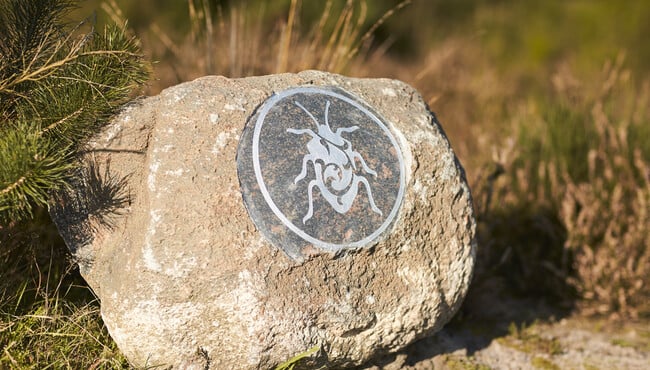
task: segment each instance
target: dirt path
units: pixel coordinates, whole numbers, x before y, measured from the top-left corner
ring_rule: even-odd
[[[648,320],[636,322],[613,322],[602,319],[597,320],[555,311],[540,303],[501,297],[478,296],[474,294],[469,297],[459,316],[433,337],[420,340],[402,352],[382,359],[364,368],[368,370],[426,369],[475,370],[500,369],[533,369],[552,370],[556,369],[601,370],[619,369],[642,370],[650,369],[650,324]]]
[[[599,331],[596,326],[589,330],[582,327],[585,323],[577,319],[564,319],[557,323],[547,324],[535,324],[522,330],[514,331],[504,336],[492,339],[487,346],[474,350],[467,350],[476,343],[475,334],[467,331],[455,332],[451,330],[444,330],[437,337],[423,341],[414,345],[415,351],[423,354],[435,348],[433,356],[429,358],[415,357],[406,354],[399,355],[394,363],[384,366],[383,369],[514,369],[582,369],[586,370],[607,369],[650,369],[650,353],[648,333],[642,334],[639,329],[627,329],[616,334]]]

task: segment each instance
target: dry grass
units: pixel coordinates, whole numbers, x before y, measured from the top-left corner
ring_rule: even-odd
[[[623,65],[623,57],[614,62],[605,64],[601,78],[583,83],[564,68],[554,76],[550,103],[525,104],[514,121],[513,136],[518,139],[494,157],[498,170],[485,180],[477,195],[482,206],[483,240],[496,253],[491,262],[499,260],[509,273],[514,285],[521,284],[524,290],[545,289],[548,296],[570,299],[570,291],[575,291],[581,300],[578,306],[584,314],[605,314],[615,318],[637,318],[650,313],[650,285],[648,279],[650,272],[650,168],[649,144],[642,137],[648,137],[648,83],[637,88]],[[540,245],[540,238],[548,239]]]
[[[297,14],[302,6],[302,0],[292,0],[285,19],[279,19],[274,23],[267,22],[265,2],[254,8],[243,2],[232,6],[226,15],[221,7],[216,9],[217,16],[213,17],[214,11],[207,0],[188,0],[190,31],[183,40],[174,40],[178,35],[166,31],[155,23],[150,26],[149,32],[141,36],[153,59],[166,61],[156,66],[157,81],[153,83],[150,93],[154,93],[165,87],[206,75],[222,75],[230,77],[238,77],[300,71],[310,69],[316,69],[339,73],[352,73],[367,68],[360,64],[369,53],[374,31],[397,12],[408,5],[412,1],[406,0],[387,11],[368,28],[364,27],[367,20],[367,2],[357,0],[347,0],[340,10],[332,0],[324,2],[321,16],[316,23],[308,29],[304,29]],[[373,50],[374,55],[379,54],[383,50]]]
[[[69,369],[84,368],[96,369],[125,368],[128,364],[108,335],[100,318],[98,306],[94,304],[79,306],[72,305],[68,302],[46,301],[34,307],[31,311],[18,315],[3,312],[3,327],[0,327],[0,338],[3,348],[0,358],[0,364],[9,368],[65,368]]]
[[[629,83],[629,77],[619,62],[605,67],[605,79],[596,99],[582,103],[591,108],[591,121],[598,137],[597,144],[589,148],[586,159],[588,169],[586,180],[574,179],[565,170],[559,174],[564,179],[563,194],[557,199],[560,203],[560,216],[569,234],[565,245],[574,253],[577,280],[575,284],[583,300],[584,312],[603,313],[638,318],[640,312],[650,315],[650,229],[650,159],[647,155],[648,143],[644,141],[648,138],[650,118],[647,114],[649,84],[645,84],[635,100],[629,112],[621,111],[620,101],[615,98],[624,84]]]

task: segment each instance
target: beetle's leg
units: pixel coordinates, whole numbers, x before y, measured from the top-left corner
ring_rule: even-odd
[[[345,127],[339,128],[336,130],[336,134],[337,136],[341,136],[341,133],[344,132],[353,132],[360,128],[357,126],[352,126],[350,127]]]
[[[300,173],[294,180],[294,184],[296,184],[304,178],[306,177],[307,173],[307,168],[309,161],[314,161],[313,155],[309,154],[308,154],[303,157],[303,161],[302,168]]]
[[[297,134],[308,134],[314,138],[318,137],[316,133],[315,133],[310,129],[298,129],[288,128],[286,131],[290,133]]]
[[[365,187],[368,195],[369,203],[371,207],[374,212],[380,214],[378,215],[383,215],[382,211],[377,207],[374,201],[374,199],[372,195],[370,186],[367,179],[365,177],[359,176],[358,176],[355,181],[358,184],[360,181]]]
[[[318,181],[316,180],[311,180],[308,186],[308,192],[309,206],[307,214],[304,216],[303,220],[303,224],[313,216],[313,188],[318,185]]]
[[[354,154],[355,152],[351,149],[352,145],[350,141],[346,139],[342,138],[343,142],[344,142],[345,146],[343,150],[349,161],[351,165],[355,172],[357,169],[356,164],[354,158],[355,160]]]
[[[351,158],[353,163],[355,162],[355,158],[359,160],[365,172],[374,176],[375,177],[377,177],[377,173],[368,166],[365,161],[359,153],[355,151],[351,151]]]

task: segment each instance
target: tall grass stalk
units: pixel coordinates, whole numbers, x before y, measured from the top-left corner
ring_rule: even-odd
[[[317,69],[340,73],[349,72],[370,50],[374,32],[398,11],[410,4],[410,0],[403,1],[385,13],[369,27],[365,27],[367,19],[367,3],[360,0],[347,0],[339,11],[334,11],[334,2],[329,0],[324,3],[322,15],[309,30],[305,31],[300,20],[302,0],[291,0],[286,17],[271,25],[266,20],[266,4],[262,2],[255,10],[244,2],[232,6],[227,17],[221,7],[213,11],[206,0],[188,0],[188,13],[191,28],[184,41],[174,41],[171,35],[154,23],[145,39],[154,39],[149,44],[154,58],[171,55],[172,61],[157,66],[158,81],[156,89],[205,75],[214,74],[236,77]]]

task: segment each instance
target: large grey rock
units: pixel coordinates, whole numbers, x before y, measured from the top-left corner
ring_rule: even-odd
[[[164,90],[161,94],[132,104],[89,144],[78,184],[51,207],[54,219],[77,260],[82,273],[99,298],[104,322],[121,350],[136,365],[169,365],[184,369],[269,368],[316,345],[321,349],[313,358],[330,366],[358,365],[383,352],[399,350],[419,338],[435,333],[455,314],[467,290],[473,269],[475,224],[470,195],[463,172],[439,124],[415,90],[400,81],[381,79],[356,79],[314,71],[238,79],[206,77]],[[297,86],[335,86],[360,99],[385,122],[400,149],[405,190],[394,219],[382,235],[363,245],[333,250],[316,245],[284,249],[283,245],[272,244],[250,217],[241,195],[236,152],[245,125],[272,94]],[[380,199],[369,215],[383,214]],[[302,111],[313,111],[317,122],[323,118],[309,106]],[[301,185],[295,172],[285,175]]]

